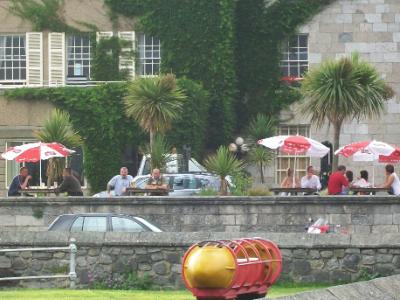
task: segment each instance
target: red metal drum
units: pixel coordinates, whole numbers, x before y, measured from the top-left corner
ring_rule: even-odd
[[[271,241],[259,238],[246,238],[235,240],[204,241],[191,246],[184,256],[182,264],[182,276],[186,286],[198,300],[253,299],[264,297],[267,293],[270,286],[278,279],[282,269],[282,259],[280,251],[276,244]]]

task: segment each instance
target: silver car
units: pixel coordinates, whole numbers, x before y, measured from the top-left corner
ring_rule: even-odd
[[[163,175],[170,189],[169,196],[188,196],[198,194],[203,189],[212,189],[218,191],[220,180],[218,176],[207,174],[190,174],[179,173],[175,174],[167,174]],[[142,175],[140,176],[136,176],[133,180],[133,185],[138,188],[145,188],[150,175]]]

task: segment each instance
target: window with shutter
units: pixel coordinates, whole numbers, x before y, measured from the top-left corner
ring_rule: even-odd
[[[28,86],[43,86],[43,50],[42,52],[43,44],[42,32],[27,32],[26,35],[26,53],[27,69],[26,80]]]
[[[90,36],[91,35],[82,33],[83,34],[69,35],[67,38],[67,84],[77,84],[84,83],[90,80],[91,54],[92,56]]]
[[[61,86],[65,84],[65,33],[57,33],[49,33],[49,86]]]
[[[135,60],[133,54],[135,47],[135,32],[131,31],[127,32],[118,32],[118,37],[124,42],[121,50],[121,54],[119,58],[119,68],[122,72],[122,70],[127,70],[128,73],[130,78],[134,78],[135,74]]]

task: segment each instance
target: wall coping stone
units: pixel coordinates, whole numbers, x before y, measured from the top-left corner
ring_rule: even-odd
[[[346,205],[353,204],[369,204],[373,205],[388,204],[400,204],[400,197],[390,195],[380,196],[371,196],[349,195],[347,196],[291,196],[287,197],[277,196],[221,196],[205,197],[197,196],[183,197],[155,196],[150,197],[146,196],[102,198],[88,197],[40,197],[36,198],[28,197],[0,197],[0,206],[8,206],[11,204],[15,206],[28,204],[33,206],[54,205],[78,205],[82,204],[87,205],[162,205],[170,204],[177,205],[196,205],[200,206],[207,205],[264,205],[287,204],[295,205],[314,204]]]
[[[56,246],[60,245],[64,246],[68,244],[70,238],[75,238],[78,246],[143,246],[166,247],[176,247],[189,246],[199,241],[208,240],[231,239],[245,237],[259,237],[272,240],[282,248],[325,248],[329,249],[336,248],[400,248],[400,234],[396,233],[374,234],[354,234],[350,235],[338,234],[333,234],[315,235],[303,233],[276,233],[254,232],[193,232],[133,233],[125,233],[109,232],[105,233],[89,232],[74,233],[53,231],[47,232],[17,232],[5,231],[0,233],[0,247],[23,246]]]

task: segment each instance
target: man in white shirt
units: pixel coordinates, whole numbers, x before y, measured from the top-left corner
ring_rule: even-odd
[[[301,188],[310,188],[316,190],[320,190],[321,188],[321,184],[318,176],[315,175],[314,172],[313,166],[308,166],[307,169],[307,175],[301,178]]]
[[[108,182],[107,187],[107,191],[110,197],[111,195],[111,189],[114,188],[115,197],[116,196],[121,196],[126,195],[126,188],[130,187],[131,182],[133,181],[133,177],[130,175],[128,175],[128,170],[125,166],[120,169],[120,175],[115,176]]]

